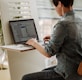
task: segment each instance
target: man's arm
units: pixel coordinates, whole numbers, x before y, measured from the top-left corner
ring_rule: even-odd
[[[31,39],[29,40],[25,43],[33,46],[33,47],[37,49],[40,53],[49,58],[51,57],[45,50],[43,46],[38,43],[35,39]]]

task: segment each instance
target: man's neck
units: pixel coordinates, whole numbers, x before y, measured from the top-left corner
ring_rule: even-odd
[[[67,7],[63,7],[62,13],[64,16],[64,14],[69,12],[74,9],[71,7],[65,8]]]

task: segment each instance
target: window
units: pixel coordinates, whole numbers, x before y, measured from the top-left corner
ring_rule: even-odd
[[[39,23],[41,36],[41,40],[45,35],[49,35],[51,32],[51,28],[52,30],[51,26],[52,27],[56,24],[59,19],[59,17],[56,12],[52,3],[51,0],[36,0],[37,4],[38,13],[39,19]],[[74,10],[76,14],[82,17],[81,14],[82,16],[82,8],[81,10],[82,7],[81,2],[82,4],[82,0],[75,0],[74,5]]]
[[[9,14],[12,19],[22,19],[23,17],[23,19],[27,18],[31,18],[31,14],[29,2],[28,0],[26,1],[21,2],[23,1],[15,1],[17,2],[13,1],[12,1],[8,3],[9,7]]]
[[[74,5],[74,9],[75,13],[81,17],[82,19],[82,3],[81,5],[82,1],[82,0],[75,0]]]
[[[51,27],[52,28],[55,23],[56,25],[56,21],[57,22],[59,17],[54,9],[54,8],[50,0],[37,0],[37,6],[39,19],[40,32],[41,34],[41,38],[42,40],[44,36],[49,35],[50,35],[51,31]]]

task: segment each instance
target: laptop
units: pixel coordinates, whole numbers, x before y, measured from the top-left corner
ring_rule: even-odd
[[[9,21],[9,26],[11,30],[13,38],[15,44],[25,44],[26,42],[27,41],[32,38],[36,38],[38,42],[39,40],[39,39],[37,31],[35,24],[34,19],[25,19],[23,20],[17,20]]]

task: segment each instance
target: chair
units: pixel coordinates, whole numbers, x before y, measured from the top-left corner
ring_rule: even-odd
[[[81,75],[82,77],[82,61],[79,66],[77,71],[79,75]]]
[[[69,79],[76,80],[82,80],[82,62],[80,62],[77,72],[77,73],[72,74],[65,80],[71,80]]]

